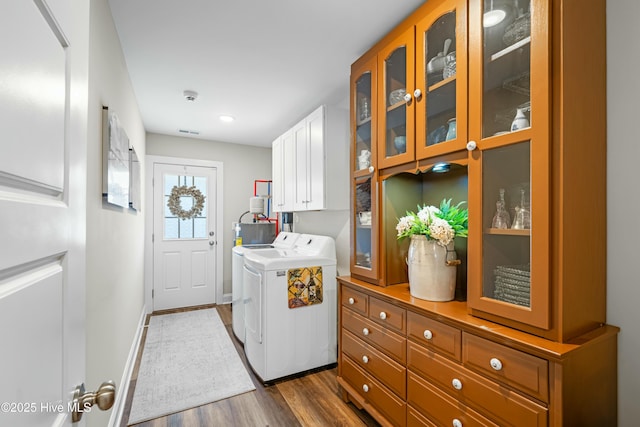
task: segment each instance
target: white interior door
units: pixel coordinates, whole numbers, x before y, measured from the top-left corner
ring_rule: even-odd
[[[154,202],[153,213],[154,220],[153,241],[153,309],[159,310],[216,303],[216,265],[218,246],[218,231],[216,227],[216,203],[217,169],[212,167],[193,166],[155,163],[153,185]],[[205,197],[201,212],[192,211],[200,195]],[[169,205],[172,194],[180,204],[172,210]]]
[[[83,381],[85,366],[84,296],[85,276],[87,92],[88,24],[78,24],[89,19],[88,6],[65,0],[53,1],[50,7],[45,1],[3,0],[0,4],[0,37],[3,41],[3,53],[0,57],[0,249],[0,337],[0,426],[34,426],[71,425],[69,402],[74,388]]]

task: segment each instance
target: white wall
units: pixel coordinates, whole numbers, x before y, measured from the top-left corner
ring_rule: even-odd
[[[149,133],[146,138],[147,144],[147,154],[192,159],[219,161],[223,163],[224,176],[223,224],[224,241],[223,280],[223,294],[231,294],[231,252],[234,242],[234,233],[232,229],[232,223],[237,221],[241,214],[249,210],[249,201],[254,192],[254,180],[271,180],[271,149],[245,145],[232,144],[185,137],[164,135]],[[248,214],[243,218],[243,222],[249,222],[250,218]]]
[[[125,389],[120,383],[143,309],[143,291],[144,215],[119,208],[110,208],[102,204],[102,106],[106,105],[116,113],[140,159],[144,175],[145,133],[116,32],[106,0],[91,0],[88,127],[87,156],[87,289],[86,303],[87,365],[86,385],[88,390],[94,390],[104,381],[110,379],[115,381],[119,392]],[[95,410],[85,418],[89,426],[106,426],[112,411],[106,412]]]
[[[640,210],[640,192],[638,174],[638,160],[640,156],[640,140],[637,129],[640,94],[640,82],[638,78],[640,70],[640,27],[637,22],[640,15],[640,2],[636,0],[607,0],[607,13],[608,150],[607,157],[607,231],[608,237],[607,282],[607,318],[609,323],[620,327],[618,352],[619,386],[618,390],[619,426],[636,426],[640,417],[640,406],[637,401],[640,394],[640,334],[638,330],[640,323],[640,281],[637,269],[640,237],[638,214]]]
[[[296,212],[294,215],[293,231],[300,233],[316,234],[329,236],[335,239],[336,246],[337,266],[337,271],[338,275],[350,275],[350,237],[349,218],[350,212],[347,210],[333,210],[331,211],[322,211]]]

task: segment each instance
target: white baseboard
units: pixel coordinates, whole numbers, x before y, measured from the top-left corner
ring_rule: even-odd
[[[230,304],[232,301],[232,295],[231,293],[227,293],[223,295],[222,305],[223,304]]]
[[[136,334],[133,340],[127,360],[119,386],[116,389],[116,396],[113,408],[109,422],[109,427],[119,427],[123,416],[127,396],[129,391],[129,387],[133,371],[140,346],[142,334],[144,327],[147,314],[146,305],[144,305],[142,310]]]

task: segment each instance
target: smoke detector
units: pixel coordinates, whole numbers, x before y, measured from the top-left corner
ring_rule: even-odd
[[[196,100],[198,96],[198,93],[194,91],[186,90],[183,93],[183,95],[186,101],[192,102]]]

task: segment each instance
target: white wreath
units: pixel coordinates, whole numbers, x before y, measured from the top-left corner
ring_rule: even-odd
[[[204,207],[205,196],[194,186],[186,187],[188,186],[173,186],[167,205],[171,213],[183,220],[194,218],[200,214]],[[193,207],[187,211],[183,210],[181,206],[181,196],[191,196],[194,200]]]

